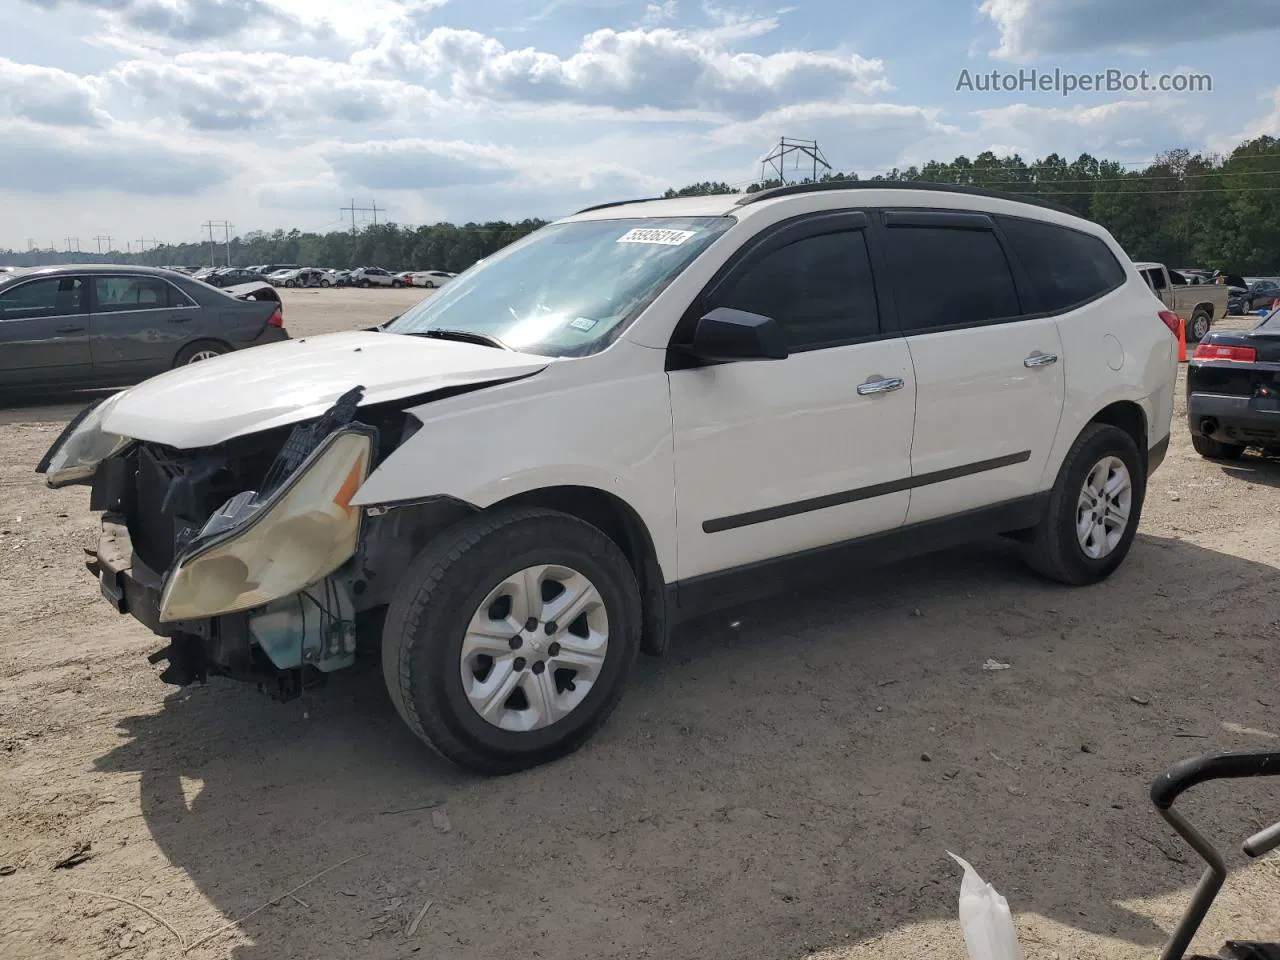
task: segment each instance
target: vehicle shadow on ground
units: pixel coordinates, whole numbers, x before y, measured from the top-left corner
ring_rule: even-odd
[[[1272,487],[1280,487],[1280,457],[1251,452],[1242,456],[1239,461],[1221,463],[1222,472],[1231,477],[1251,483],[1260,484]]]
[[[159,713],[124,720],[128,741],[96,762],[99,770],[141,773],[142,816],[160,849],[227,918],[239,918],[333,864],[357,858],[245,923],[238,960],[355,955],[365,958],[454,955],[782,957],[867,939],[909,923],[955,916],[959,879],[947,849],[970,859],[1016,909],[1153,950],[1164,937],[1159,924],[1121,905],[1187,890],[1199,870],[1145,800],[1150,782],[1168,763],[1212,749],[1266,747],[1227,732],[1224,722],[1265,730],[1278,725],[1270,696],[1278,665],[1271,611],[1239,599],[1271,590],[1275,569],[1173,540],[1141,536],[1127,565],[1107,583],[1081,591],[1047,584],[1025,572],[1011,543],[981,544],[846,578],[848,582],[746,607],[680,630],[665,661],[641,660],[622,708],[591,743],[565,761],[512,777],[484,781],[455,772],[405,732],[371,670],[290,705],[274,705],[241,688],[217,684],[173,696]],[[1207,787],[1199,810],[1230,851],[1280,804]],[[1203,702],[1197,678],[1212,674],[1234,691],[1230,702]],[[427,899],[433,903],[411,939],[406,930]],[[989,657],[1009,669],[983,670]]]

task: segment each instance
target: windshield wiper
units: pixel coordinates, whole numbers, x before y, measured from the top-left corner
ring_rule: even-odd
[[[459,329],[439,328],[434,328],[420,331],[407,331],[408,335],[437,339],[458,341],[488,346],[507,351],[512,351],[510,347],[495,337],[478,332]]]

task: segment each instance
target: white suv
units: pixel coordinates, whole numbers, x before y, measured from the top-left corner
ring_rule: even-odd
[[[165,374],[101,402],[68,428],[41,464],[51,484],[93,483],[92,507],[106,512],[94,567],[109,601],[167,638],[165,679],[184,684],[215,674],[265,682],[285,697],[354,662],[362,649],[380,650],[388,691],[407,725],[447,757],[481,772],[508,772],[552,759],[580,745],[616,706],[637,652],[662,653],[673,625],[694,615],[845,570],[996,533],[1020,540],[1034,569],[1070,585],[1096,582],[1119,567],[1136,533],[1148,476],[1166,454],[1173,405],[1176,327],[1106,230],[1066,213],[976,191],[871,183],[617,205],[585,210],[507,247],[383,328],[266,345]]]

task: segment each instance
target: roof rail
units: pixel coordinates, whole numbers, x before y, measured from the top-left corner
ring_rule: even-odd
[[[1044,198],[1040,195],[997,191],[972,186],[924,181],[844,180],[833,180],[786,185],[745,194],[735,202],[738,207],[748,205],[777,197],[831,190],[877,189],[886,190],[915,190],[968,195],[1025,203],[1050,209],[1077,217],[1083,216],[1077,211]]]
[[[573,215],[577,215],[588,212],[637,203],[649,202],[663,198],[650,197],[637,199],[608,202],[587,207],[577,211]]]

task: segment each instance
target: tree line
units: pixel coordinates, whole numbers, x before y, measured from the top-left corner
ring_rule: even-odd
[[[1064,207],[1108,228],[1133,259],[1159,261],[1174,267],[1197,266],[1249,275],[1280,275],[1280,139],[1265,136],[1244,142],[1224,157],[1173,149],[1141,168],[1084,154],[1073,160],[1054,154],[1029,162],[1018,155],[999,157],[990,152],[895,170],[866,179],[887,182],[923,181],[989,188]],[[229,248],[231,264],[290,263],[340,268],[361,266],[459,271],[545,224],[531,218],[514,224],[502,221],[410,227],[384,223],[353,232],[255,231],[233,239]],[[51,251],[0,251],[0,264],[29,265],[40,263],[102,261],[162,265],[199,265],[211,262],[210,243],[161,245],[144,253],[92,255]],[[708,181],[666,191],[667,197],[738,193],[738,189],[725,183]],[[858,181],[858,174],[831,171],[820,180]],[[219,243],[211,250],[218,264],[226,263],[228,248]],[[778,185],[776,180],[747,185],[746,193]]]

